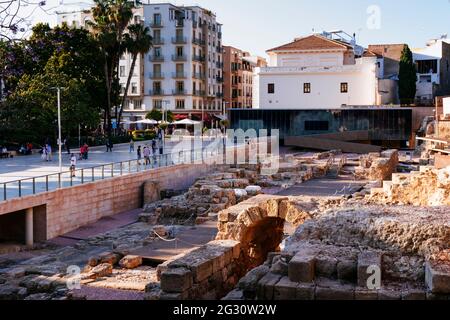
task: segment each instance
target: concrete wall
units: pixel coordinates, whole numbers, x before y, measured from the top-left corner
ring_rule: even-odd
[[[23,210],[31,207],[35,207],[35,215],[39,215],[39,223],[35,222],[35,233],[37,239],[49,239],[74,230],[82,226],[96,221],[101,218],[141,207],[142,203],[142,186],[145,180],[159,180],[162,189],[183,189],[189,187],[196,179],[212,170],[214,165],[196,164],[186,164],[156,169],[134,174],[86,184],[73,187],[10,200],[0,203],[0,215]],[[42,218],[46,216],[46,236],[42,235]],[[36,234],[38,230],[41,234]]]

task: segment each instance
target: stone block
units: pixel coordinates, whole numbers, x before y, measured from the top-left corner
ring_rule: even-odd
[[[337,264],[338,262],[336,258],[328,256],[317,256],[315,260],[315,273],[317,277],[320,277],[335,278],[337,273]]]
[[[339,280],[347,281],[352,282],[356,282],[357,276],[357,265],[356,261],[346,260],[342,260],[337,262],[337,276]]]
[[[315,285],[306,283],[298,283],[296,293],[296,299],[299,300],[314,300],[315,296]]]
[[[288,277],[282,277],[279,281],[274,287],[274,300],[294,300],[296,299],[298,283],[297,283],[290,281]]]
[[[365,288],[357,288],[355,291],[355,300],[378,300],[378,291],[376,290],[369,290]]]
[[[113,270],[112,264],[108,263],[104,263],[97,266],[90,270],[91,271],[87,273],[86,278],[91,279],[96,279],[98,278],[107,276],[112,274],[112,270]]]
[[[445,267],[436,263],[432,261],[428,261],[425,266],[425,281],[428,288],[432,293],[441,294],[450,294],[450,267]]]
[[[167,269],[161,273],[161,288],[164,292],[169,293],[182,293],[188,290],[193,284],[193,274],[189,269],[185,268],[175,268],[171,269]]]
[[[401,291],[392,289],[393,288],[381,288],[378,292],[378,300],[401,300]]]
[[[375,266],[381,269],[382,260],[382,256],[380,253],[372,251],[366,251],[368,252],[363,252],[359,254],[358,258],[357,275],[358,279],[357,283],[359,287],[367,288],[367,279],[373,274],[368,273],[369,267]]]
[[[312,251],[306,250],[301,250],[293,257],[289,263],[288,268],[288,275],[290,280],[294,282],[306,282],[308,283],[313,281],[315,277],[315,256]]]
[[[275,286],[281,278],[282,276],[274,274],[269,272],[261,278],[262,279],[258,282],[257,289],[257,299],[262,300],[273,300],[274,298],[274,288]]]
[[[126,256],[120,260],[119,265],[123,268],[129,269],[133,269],[138,267],[142,265],[142,257],[133,255],[128,255]]]
[[[426,293],[424,290],[416,289],[407,289],[402,291],[401,296],[402,300],[426,300]]]
[[[338,282],[327,280],[320,280],[317,284],[315,291],[315,300],[355,300],[355,288],[350,285],[345,285]]]

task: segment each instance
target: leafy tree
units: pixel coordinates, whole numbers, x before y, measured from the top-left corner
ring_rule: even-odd
[[[409,104],[413,103],[416,93],[416,80],[417,82],[416,68],[413,60],[413,56],[411,51],[406,44],[401,54],[400,62],[399,77],[399,97],[402,104]]]
[[[151,109],[153,110],[148,113],[147,112],[146,119],[148,119],[158,121],[162,121],[163,117],[163,112],[157,109]],[[172,111],[169,110],[165,112],[166,114],[166,121],[170,123],[173,122],[174,122],[174,115]]]
[[[51,87],[60,86],[67,88],[62,93],[62,105],[63,135],[69,135],[76,132],[79,124],[94,128],[98,127],[100,111],[106,103],[106,95],[103,72],[97,67],[104,61],[97,45],[92,37],[86,30],[74,29],[64,26],[51,29],[48,25],[38,24],[33,29],[33,33],[29,39],[21,42],[0,42],[0,77],[4,80],[6,92],[4,101],[0,102],[0,135],[11,141],[20,141],[27,140],[39,142],[44,138],[53,136],[56,132],[56,92]]]
[[[120,110],[118,118],[118,126],[120,126],[123,109],[131,81],[138,56],[141,55],[141,57],[151,49],[152,43],[152,38],[150,35],[150,29],[141,24],[133,24],[128,27],[128,32],[125,36],[125,43],[127,52],[131,54],[132,58],[132,63],[130,68],[129,73],[124,92],[120,106]]]

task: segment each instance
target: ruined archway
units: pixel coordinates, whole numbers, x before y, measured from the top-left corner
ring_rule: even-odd
[[[284,225],[286,221],[296,227],[304,223],[304,221],[310,218],[310,215],[290,201],[288,197],[275,196],[271,195],[259,195],[237,205],[229,208],[219,213],[219,220],[218,224],[219,232],[217,236],[217,240],[234,240],[240,243],[241,252],[240,257],[242,268],[242,274],[261,264],[266,260],[268,253],[278,251],[284,235]]]

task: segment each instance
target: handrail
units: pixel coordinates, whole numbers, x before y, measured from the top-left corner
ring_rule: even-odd
[[[76,185],[80,185],[108,179],[116,176],[115,170],[118,176],[122,176],[163,167],[168,167],[186,162],[186,158],[193,162],[198,160],[197,156],[201,151],[200,158],[204,160],[204,157],[215,156],[209,152],[204,155],[205,148],[198,148],[200,149],[183,150],[176,152],[154,155],[150,155],[150,162],[145,165],[145,158],[139,159],[133,159],[116,162],[106,163],[101,165],[77,169],[75,171],[77,178],[82,179],[76,181]],[[30,187],[31,192],[25,195],[33,195],[54,190],[62,189],[74,186],[74,180],[70,170],[45,175],[37,176],[14,180],[4,182],[0,182],[0,202],[25,196],[23,191],[27,190],[22,186],[26,183],[33,183]],[[8,197],[8,185],[18,184],[17,196]],[[42,191],[37,190],[36,186],[40,179],[46,181],[43,181]],[[53,179],[56,184],[55,188],[48,185]],[[105,169],[111,170],[110,175],[105,175]],[[96,175],[96,169],[101,169],[101,175]],[[178,156],[178,163],[174,163],[174,156]],[[220,151],[219,147],[212,151]],[[185,157],[187,153],[190,153],[189,157]],[[85,172],[91,173],[85,176]]]

